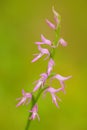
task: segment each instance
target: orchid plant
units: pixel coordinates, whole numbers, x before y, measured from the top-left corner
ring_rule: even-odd
[[[29,115],[27,123],[25,130],[28,130],[30,125],[30,122],[36,118],[40,121],[40,118],[38,114],[38,106],[37,102],[41,94],[42,94],[42,92],[45,97],[46,93],[50,93],[50,94],[52,97],[52,102],[56,105],[54,106],[59,107],[58,102],[59,100],[60,102],[60,98],[55,94],[57,93],[61,92],[59,91],[65,92],[65,86],[64,82],[72,77],[70,76],[68,76],[66,77],[59,74],[54,73],[52,72],[53,68],[55,65],[54,57],[55,53],[55,49],[60,45],[65,46],[63,47],[67,46],[67,42],[62,38],[60,38],[60,32],[61,24],[60,26],[61,18],[60,16],[55,10],[53,6],[52,11],[54,16],[54,20],[55,24],[54,24],[47,19],[46,20],[47,25],[52,29],[54,30],[56,36],[54,41],[51,41],[48,39],[42,34],[41,35],[41,41],[37,42],[34,43],[37,45],[39,52],[39,54],[35,54],[35,56],[33,60],[32,59],[32,63],[38,61],[43,55],[47,55],[46,59],[48,59],[48,65],[45,73],[40,74],[40,79],[39,79],[34,83],[36,84],[32,91],[33,92],[24,92],[26,91],[22,90],[22,97],[17,99],[19,100],[19,101],[17,105],[16,106],[18,107],[23,104],[30,104],[28,103],[32,102],[32,105],[30,110],[29,111]],[[52,83],[54,79],[57,79],[59,81],[60,85],[60,87],[56,89],[45,82],[48,80],[49,80],[49,78]],[[46,48],[42,48],[41,45],[42,45],[45,44],[49,46],[50,48],[50,50]],[[37,96],[35,96],[35,93],[37,90],[38,92]]]

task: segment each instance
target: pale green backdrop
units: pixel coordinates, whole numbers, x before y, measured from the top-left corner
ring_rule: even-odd
[[[28,115],[28,107],[24,106],[17,108],[15,107],[17,102],[16,98],[20,97],[22,88],[23,88],[27,91],[31,91],[34,86],[32,83],[39,78],[39,74],[45,71],[47,65],[47,61],[44,61],[43,58],[37,62],[32,65],[31,61],[33,57],[32,54],[37,52],[37,48],[34,42],[40,40],[40,34],[42,33],[49,39],[53,40],[54,34],[52,30],[46,25],[45,21],[46,17],[53,21],[53,16],[51,8],[54,4],[55,9],[61,14],[62,19],[61,26],[62,24],[61,36],[68,42],[68,46],[65,48],[60,46],[57,52],[55,57],[56,65],[54,70],[62,75],[67,76],[72,74],[73,78],[66,82],[66,96],[62,92],[60,96],[63,102],[59,103],[61,109],[57,109],[54,104],[53,105],[49,93],[44,100],[42,97],[41,97],[38,103],[39,105],[39,114],[41,119],[40,123],[36,120],[32,122],[30,130],[87,130],[87,70],[87,0],[45,0],[41,1],[41,0],[24,0],[18,1],[20,0],[4,0],[0,2],[0,130],[24,130],[26,122]],[[54,85],[56,87],[59,85],[57,81]]]

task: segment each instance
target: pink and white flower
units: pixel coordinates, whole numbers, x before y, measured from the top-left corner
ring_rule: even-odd
[[[59,107],[58,104],[57,100],[60,101],[62,100],[55,94],[58,92],[62,91],[62,88],[60,88],[56,89],[52,87],[48,87],[44,92],[44,96],[47,92],[51,92],[50,93],[52,97],[52,102],[57,106],[55,107]]]
[[[60,22],[60,14],[59,16],[58,12],[55,11],[54,6],[52,7],[52,11],[54,15],[54,19],[56,23],[57,26]]]
[[[38,106],[35,104],[33,108],[31,109],[33,110],[28,111],[32,113],[31,117],[28,119],[33,120],[37,117],[40,122],[40,118],[37,112],[38,112]]]
[[[38,46],[38,50],[41,52],[38,54],[34,54],[37,56],[31,61],[34,62],[36,61],[43,56],[45,54],[47,54],[47,58],[46,56],[47,59],[50,55],[50,51],[49,53],[48,49],[42,48],[39,44]]]
[[[44,37],[45,36],[41,34],[41,40],[43,41],[39,42],[35,42],[35,44],[39,45],[46,44],[51,46],[51,44],[52,44],[50,40]]]
[[[48,75],[46,73],[42,73],[40,76],[42,77],[37,81],[35,82],[37,83],[33,90],[33,92],[34,92],[40,88],[41,86],[43,89],[44,83],[45,83],[47,78],[48,78]]]
[[[62,38],[60,38],[56,46],[54,44],[52,47],[56,48],[60,45],[63,45],[61,46],[65,47],[67,46],[67,42]]]
[[[23,89],[22,92],[23,97],[16,99],[21,101],[19,101],[19,103],[15,106],[17,107],[21,105],[26,103],[27,104],[31,101],[32,97],[32,94],[30,93],[26,93]]]
[[[46,18],[46,23],[47,23],[49,27],[55,30],[56,30],[60,22],[60,16],[55,10],[53,6],[52,10],[54,15],[55,24],[54,24],[47,19]]]
[[[65,86],[64,81],[69,79],[73,76],[69,76],[65,77],[58,74],[57,74],[51,78],[53,79],[57,78],[55,79],[59,80],[62,90],[65,92],[64,87],[65,89]]]
[[[58,44],[61,44],[63,46],[67,46],[67,42],[62,38],[60,40],[59,38]]]
[[[55,30],[56,29],[56,25],[55,25],[47,19],[46,18],[46,23],[47,23],[49,27]]]

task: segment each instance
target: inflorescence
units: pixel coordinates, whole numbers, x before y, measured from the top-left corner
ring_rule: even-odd
[[[17,105],[16,106],[18,107],[23,104],[28,104],[31,100],[33,103],[31,108],[32,109],[28,111],[30,112],[29,120],[33,120],[37,117],[39,121],[40,119],[40,118],[38,114],[38,108],[37,101],[41,93],[43,92],[44,95],[49,92],[50,93],[52,97],[52,102],[57,106],[55,107],[59,107],[58,105],[58,101],[60,101],[60,98],[55,94],[58,93],[61,91],[65,92],[65,86],[64,81],[69,79],[72,77],[70,76],[65,77],[59,74],[53,73],[52,71],[55,64],[54,59],[55,49],[60,45],[65,46],[63,47],[67,46],[67,42],[62,38],[60,38],[60,32],[61,24],[60,26],[61,18],[60,16],[55,10],[53,6],[52,11],[54,16],[54,20],[55,24],[54,24],[47,19],[46,20],[47,25],[56,32],[55,33],[56,36],[54,41],[51,41],[48,39],[42,34],[41,35],[41,41],[39,42],[35,42],[36,46],[37,45],[39,52],[39,54],[35,54],[35,56],[33,60],[32,59],[32,63],[37,61],[38,60],[44,55],[46,55],[46,58],[44,59],[48,59],[48,64],[47,69],[45,73],[40,74],[40,79],[39,79],[34,83],[36,84],[33,90],[31,91],[33,92],[24,92],[26,91],[22,90],[22,97],[17,99],[19,100],[19,101]],[[60,88],[55,89],[55,88],[51,86],[46,84],[46,83],[49,78],[52,82],[55,78],[56,79],[58,80],[60,84]],[[42,46],[40,45],[44,45],[42,44],[47,45],[51,48],[49,49],[40,47]],[[34,94],[37,91],[39,91],[39,94],[35,99]]]

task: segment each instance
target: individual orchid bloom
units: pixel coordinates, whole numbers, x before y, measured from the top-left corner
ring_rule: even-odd
[[[56,30],[58,26],[60,23],[60,16],[55,10],[53,6],[52,10],[54,15],[55,24],[54,24],[47,19],[46,18],[46,23],[47,23],[49,27],[55,30]]]
[[[45,73],[42,73],[40,76],[42,77],[37,81],[35,82],[37,83],[33,90],[33,92],[34,92],[40,88],[41,86],[43,88],[45,82],[48,77],[49,76]]]
[[[67,42],[62,38],[60,40],[59,38],[58,44],[61,44],[63,46],[67,46]]]
[[[39,45],[46,44],[51,46],[51,41],[44,37],[45,36],[41,34],[41,40],[43,41],[39,42],[35,42],[35,44]]]
[[[33,120],[37,117],[40,122],[40,118],[37,112],[38,112],[38,106],[35,104],[33,108],[32,109],[32,110],[28,111],[32,113],[32,114],[29,119],[32,120]]]
[[[51,72],[53,68],[53,67],[55,64],[53,59],[51,58],[49,61],[48,65],[48,69],[47,72],[49,76]]]
[[[20,105],[25,104],[25,103],[28,104],[32,98],[32,94],[31,93],[26,93],[24,90],[22,90],[22,95],[23,95],[23,97],[19,98],[17,100],[20,100],[19,103],[16,105],[16,107],[20,106]],[[27,103],[26,102],[27,102]]]
[[[58,45],[54,45],[51,47],[56,48],[60,45],[58,44],[60,44],[65,47],[67,46],[67,42],[62,38],[60,38],[57,44]]]
[[[56,89],[52,87],[48,87],[44,92],[44,97],[46,93],[49,92],[50,92],[50,93],[52,97],[52,102],[57,106],[55,107],[59,107],[58,104],[57,100],[60,101],[62,100],[55,94],[58,92],[62,91],[62,88],[60,88]]]
[[[37,56],[31,61],[34,62],[36,61],[43,56],[45,54],[49,55],[47,57],[47,59],[50,55],[50,51],[49,53],[48,49],[42,48],[39,44],[38,46],[38,50],[41,52],[38,54],[34,54]]]
[[[55,30],[56,28],[56,26],[51,22],[47,19],[46,18],[46,23],[47,23],[49,27]]]
[[[65,77],[58,74],[57,74],[51,78],[53,79],[57,78],[55,79],[59,80],[62,90],[65,92],[64,87],[65,89],[65,86],[64,81],[69,79],[73,76],[69,76]]]
[[[54,15],[54,19],[56,23],[57,26],[60,22],[60,14],[59,16],[58,12],[55,11],[54,6],[52,7],[52,11]]]

